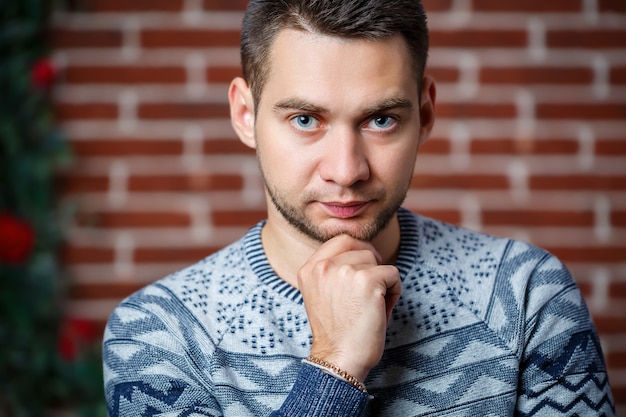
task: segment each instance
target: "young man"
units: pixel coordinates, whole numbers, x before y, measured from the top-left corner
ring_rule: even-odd
[[[229,92],[233,127],[243,142],[256,150],[266,189],[268,217],[234,244],[192,266],[151,285],[122,302],[110,317],[103,346],[106,392],[110,415],[225,416],[413,416],[614,415],[600,344],[582,298],[566,269],[548,253],[523,243],[479,234],[409,213],[400,207],[409,188],[418,149],[434,125],[435,83],[423,74],[428,45],[425,15],[416,0],[298,0],[252,1],[249,6],[243,22],[242,53],[244,77],[233,80]]]

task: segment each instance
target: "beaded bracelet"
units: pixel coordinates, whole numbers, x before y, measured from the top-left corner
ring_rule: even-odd
[[[351,385],[363,392],[367,393],[366,387],[355,377],[346,371],[341,369],[335,365],[331,363],[313,356],[308,356],[304,361],[309,363],[321,369],[343,381],[347,382]]]

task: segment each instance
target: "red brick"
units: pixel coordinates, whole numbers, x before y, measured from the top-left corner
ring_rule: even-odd
[[[529,183],[530,188],[534,190],[573,190],[577,191],[588,190],[619,191],[626,190],[626,176],[598,176],[590,175],[573,174],[569,175],[539,176],[531,176]]]
[[[518,210],[510,209],[508,210],[484,210],[482,213],[482,220],[485,225],[496,225],[500,226],[504,225],[525,226],[554,226],[563,227],[567,226],[576,227],[592,227],[594,223],[594,215],[592,211],[577,212],[564,210],[560,211]]]
[[[104,248],[84,246],[80,246],[73,244],[68,244],[63,247],[61,253],[61,258],[64,264],[70,264],[101,263],[112,263],[114,259],[114,252],[112,248]]]
[[[583,297],[583,298],[587,299],[591,297],[593,292],[593,286],[590,282],[580,283],[580,282],[576,284],[579,288]]]
[[[420,209],[416,211],[421,215],[439,220],[445,222],[452,224],[460,224],[462,219],[460,212],[458,210],[430,209]]]
[[[203,248],[189,247],[185,248],[177,247],[173,247],[169,248],[139,248],[134,251],[134,261],[138,263],[194,263],[206,257],[215,252],[220,248],[211,247]]]
[[[148,29],[141,32],[141,43],[144,48],[177,48],[184,47],[189,48],[212,47],[238,47],[240,43],[240,32],[233,30],[225,30],[221,31],[215,30],[193,30],[189,29],[181,30],[167,29],[169,30],[153,29]]]
[[[436,154],[443,155],[451,153],[451,147],[449,139],[431,137],[426,140],[421,146],[419,150],[419,154]]]
[[[589,84],[593,82],[593,71],[589,68],[581,68],[571,67],[563,68],[541,67],[515,67],[499,68],[482,68],[480,72],[480,82],[484,84],[514,84],[518,85],[539,84]]]
[[[566,263],[569,262],[583,263],[587,262],[596,263],[623,263],[626,259],[626,247],[610,246],[605,246],[601,247],[547,247],[545,248]]]
[[[626,141],[623,137],[622,139],[598,139],[595,143],[595,152],[597,155],[608,156],[613,156],[626,155]]]
[[[501,47],[516,48],[525,47],[528,42],[528,36],[526,32],[522,30],[454,30],[445,31],[444,30],[431,30],[430,37],[431,47],[449,47],[472,48],[490,48]]]
[[[451,83],[458,82],[460,73],[458,69],[449,67],[426,67],[425,73],[431,76],[438,82],[447,83]]]
[[[608,293],[611,298],[619,298],[626,299],[626,282],[612,282],[609,286]],[[626,365],[626,360],[625,363]]]
[[[472,189],[477,190],[501,190],[510,188],[508,180],[505,176],[499,175],[461,173],[463,174],[435,175],[420,174],[414,176],[411,182],[411,188],[416,189],[459,189],[468,190]]]
[[[470,146],[470,151],[474,154],[524,154],[547,155],[561,155],[565,154],[570,155],[575,154],[579,152],[579,142],[570,139],[528,140],[502,139],[472,139]]]
[[[80,193],[89,192],[106,192],[109,187],[109,178],[106,176],[87,176],[71,175],[67,174],[59,179],[60,190],[62,194]]]
[[[242,76],[242,72],[240,67],[225,66],[210,66],[206,72],[206,78],[207,82],[212,83],[229,83],[233,78]]]
[[[116,104],[104,103],[57,103],[54,108],[56,118],[61,121],[95,119],[102,120],[107,120],[116,119],[118,116],[118,108]]]
[[[141,289],[146,284],[142,283],[109,283],[105,284],[75,284],[70,287],[69,292],[69,298],[75,300],[90,300],[113,299],[122,299]]]
[[[612,84],[616,84],[621,85],[626,84],[626,67],[613,67],[610,71],[610,83]]]
[[[626,317],[612,316],[607,316],[595,314],[594,317],[594,322],[600,334],[611,334],[622,333],[626,332]]]
[[[485,118],[492,119],[515,118],[517,114],[517,111],[515,106],[511,104],[489,104],[467,103],[441,103],[436,105],[436,111],[437,117],[442,118],[460,119],[465,118]]]
[[[609,367],[614,369],[621,368],[626,368],[626,352],[622,351],[609,351],[607,358]]]
[[[180,84],[186,82],[186,73],[184,68],[171,66],[169,67],[151,67],[129,66],[71,66],[65,70],[65,81],[70,84]]]
[[[626,227],[626,210],[616,210],[611,213],[611,223],[613,226],[620,227]]]
[[[212,154],[216,155],[221,154],[246,154],[253,155],[255,154],[255,150],[245,145],[237,139],[213,139],[204,141],[203,154]]]
[[[520,12],[531,13],[554,12],[577,12],[582,11],[582,0],[555,1],[535,0],[513,1],[491,0],[472,0],[473,9],[477,11],[486,12]]]
[[[583,103],[569,104],[544,104],[537,104],[536,111],[537,118],[542,119],[574,119],[579,121],[590,120],[607,120],[611,119],[622,120],[626,119],[626,103],[607,103],[587,104]]]
[[[140,104],[137,113],[139,118],[151,120],[168,119],[180,119],[184,120],[193,119],[199,119],[203,120],[211,118],[229,118],[230,112],[228,104],[216,103],[201,103],[190,102],[186,103],[148,103]]]
[[[605,48],[609,49],[622,48],[626,47],[626,30],[619,29],[609,30],[594,29],[594,30],[557,30],[549,31],[546,35],[546,42],[549,47],[554,48],[561,48],[592,49]]]
[[[245,10],[249,0],[203,0],[204,9],[210,11],[241,11]]]
[[[52,47],[57,49],[80,48],[114,48],[122,46],[122,35],[120,30],[101,30],[95,29],[91,30],[87,29],[80,30],[76,29],[54,29],[50,34],[50,40]]]
[[[425,0],[421,3],[423,3],[424,8],[427,13],[433,12],[437,12],[450,11],[452,4],[452,0]]]
[[[164,12],[177,12],[183,9],[184,0],[134,0],[130,1],[126,0],[81,0],[74,3],[80,3],[80,10],[90,12]]]
[[[128,187],[130,191],[156,192],[157,191],[172,191],[176,192],[230,190],[240,190],[243,186],[243,179],[237,175],[208,175],[198,174],[197,176],[173,175],[133,176],[129,177]]]
[[[598,7],[601,12],[615,12],[626,13],[626,3],[622,0],[599,0]]]
[[[212,224],[216,226],[251,226],[257,223],[261,220],[267,218],[267,212],[264,210],[252,211],[231,210],[227,211],[214,211],[212,214]]]
[[[74,154],[79,157],[92,157],[151,156],[180,155],[183,151],[183,142],[175,139],[167,140],[133,139],[103,139],[93,139],[81,141],[71,141],[71,147]]]
[[[614,401],[616,406],[621,406],[622,411],[626,406],[626,386],[623,386],[615,384],[611,386],[611,390],[613,395]],[[618,413],[620,409],[621,408],[617,408]],[[611,371],[609,368],[609,375]]]
[[[171,227],[187,227],[191,225],[191,220],[188,213],[176,212],[110,212],[83,212],[78,214],[77,223],[82,226],[87,226],[101,228],[148,228]]]

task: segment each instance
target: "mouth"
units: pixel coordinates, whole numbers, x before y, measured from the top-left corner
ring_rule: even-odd
[[[326,213],[332,217],[343,219],[347,219],[355,217],[362,213],[370,203],[369,201],[355,201],[351,202],[320,202]]]

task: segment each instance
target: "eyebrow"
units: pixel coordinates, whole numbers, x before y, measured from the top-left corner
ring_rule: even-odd
[[[273,106],[274,111],[298,110],[307,113],[326,114],[331,112],[324,107],[316,105],[299,98],[287,98],[280,101]],[[405,109],[412,110],[414,106],[410,100],[399,97],[393,97],[384,100],[370,107],[365,109],[363,113],[367,116],[383,113],[390,110],[397,109]]]
[[[399,97],[392,97],[381,102],[365,110],[364,115],[371,116],[395,109],[405,109],[411,111],[414,107],[412,102],[407,99]]]
[[[298,110],[307,113],[329,113],[329,111],[323,107],[315,105],[306,101],[302,99],[296,98],[287,98],[276,103],[273,107],[275,111]]]

